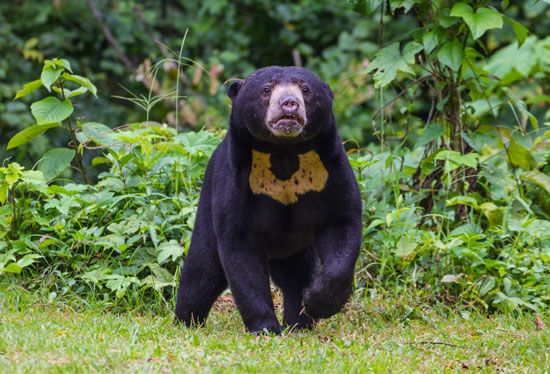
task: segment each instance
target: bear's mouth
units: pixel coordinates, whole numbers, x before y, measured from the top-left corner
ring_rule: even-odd
[[[304,123],[304,119],[300,115],[296,114],[284,114],[280,116],[269,122],[269,126],[271,131],[275,136],[282,137],[295,137],[299,135],[302,131]]]

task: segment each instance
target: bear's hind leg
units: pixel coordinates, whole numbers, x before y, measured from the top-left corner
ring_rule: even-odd
[[[303,299],[302,295],[303,291],[310,283],[314,273],[319,266],[319,260],[315,252],[311,249],[306,249],[288,258],[282,259],[271,259],[270,264],[271,276],[276,285],[280,288],[283,294],[284,306],[284,325],[296,329],[309,329],[313,327],[315,322],[313,319],[303,313]]]
[[[227,283],[215,244],[211,243],[208,237],[200,236],[194,236],[186,258],[183,264],[180,279],[175,314],[177,319],[188,326],[193,325],[200,325],[204,324],[211,308],[216,299],[227,287]]]

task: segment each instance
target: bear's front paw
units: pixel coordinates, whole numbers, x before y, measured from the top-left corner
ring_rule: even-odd
[[[347,282],[337,281],[321,275],[314,279],[311,285],[303,291],[304,314],[314,319],[328,318],[339,312],[345,304],[351,292],[351,283]]]
[[[263,326],[261,325],[249,328],[248,331],[249,333],[262,335],[263,334],[270,334],[281,335],[282,329],[281,330],[281,325],[277,324],[272,324],[270,325],[265,325]]]
[[[179,310],[177,310],[175,316],[175,322],[184,324],[187,327],[201,327],[205,324],[206,318],[205,316],[199,316],[194,314],[190,312],[183,312]]]
[[[265,321],[261,322],[254,323],[247,327],[248,332],[255,334],[263,334],[267,333],[270,334],[280,335],[282,331],[280,324],[276,321]]]

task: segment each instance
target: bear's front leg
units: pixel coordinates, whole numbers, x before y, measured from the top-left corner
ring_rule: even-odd
[[[324,229],[316,240],[315,247],[322,263],[322,269],[313,279],[310,285],[304,290],[303,297],[305,314],[315,319],[328,318],[339,312],[347,301],[352,291],[355,264],[360,250],[362,228],[360,219],[348,218]]]
[[[270,282],[267,256],[259,249],[243,240],[232,239],[220,241],[219,250],[220,258],[232,293],[245,325],[249,332],[258,332],[267,331],[277,334],[281,334],[281,327],[276,317],[270,287]]]

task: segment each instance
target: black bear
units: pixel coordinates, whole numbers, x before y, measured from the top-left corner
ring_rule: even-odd
[[[299,328],[311,328],[317,319],[330,317],[342,309],[352,290],[355,264],[359,253],[362,234],[360,192],[337,131],[332,108],[333,94],[330,87],[309,70],[303,68],[274,66],[259,69],[244,80],[235,81],[229,86],[228,95],[232,101],[231,118],[227,135],[213,154],[207,166],[190,247],[182,268],[175,313],[177,319],[187,325],[204,323],[215,300],[223,290],[229,287],[248,331],[281,333],[281,326],[276,317],[270,289],[270,277],[282,291],[284,304],[284,325]]]

